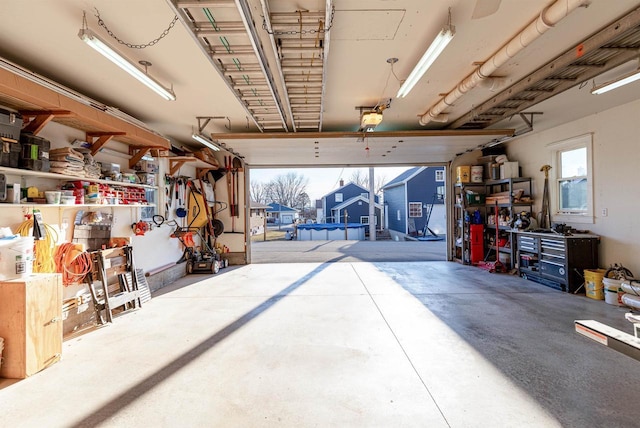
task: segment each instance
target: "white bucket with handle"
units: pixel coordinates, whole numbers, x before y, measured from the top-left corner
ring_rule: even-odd
[[[4,239],[0,240],[0,280],[8,280],[12,279],[25,278],[32,274],[34,257],[34,237],[18,237],[11,239]]]

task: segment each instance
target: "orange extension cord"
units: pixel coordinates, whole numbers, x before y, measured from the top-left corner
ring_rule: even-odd
[[[92,268],[92,261],[89,253],[78,250],[76,244],[70,243],[65,243],[57,246],[54,256],[56,271],[62,274],[62,281],[65,286],[81,283]]]

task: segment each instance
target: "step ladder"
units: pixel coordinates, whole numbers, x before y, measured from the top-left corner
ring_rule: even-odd
[[[92,271],[86,278],[87,284],[93,300],[97,323],[101,325],[113,321],[113,310],[121,307],[123,312],[140,308],[142,304],[138,281],[133,263],[132,249],[131,245],[122,247],[102,250],[91,252],[93,267]]]

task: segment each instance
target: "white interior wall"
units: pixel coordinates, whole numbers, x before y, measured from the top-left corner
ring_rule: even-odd
[[[545,145],[588,133],[593,133],[593,198],[595,219],[593,224],[568,224],[578,229],[588,229],[602,237],[599,249],[601,267],[607,267],[613,263],[621,263],[632,271],[636,276],[640,276],[640,216],[637,209],[640,201],[640,187],[636,176],[640,159],[640,115],[640,99],[548,130],[527,134],[507,144],[507,153],[510,160],[518,161],[522,169],[522,175],[533,177],[535,211],[540,212],[544,180],[544,175],[539,170],[542,165],[551,163],[551,152]],[[601,211],[606,208],[608,212],[608,216],[603,216]]]

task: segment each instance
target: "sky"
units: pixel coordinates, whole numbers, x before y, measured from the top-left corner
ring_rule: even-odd
[[[344,184],[347,184],[350,180],[354,171],[359,169],[363,175],[368,175],[369,167],[365,168],[308,168],[286,169],[251,169],[250,176],[251,182],[266,183],[280,175],[285,175],[289,172],[295,172],[308,178],[307,193],[312,201],[319,199],[339,187],[339,182],[340,178],[344,179]],[[374,167],[374,177],[383,176],[385,183],[390,181],[411,167]]]

